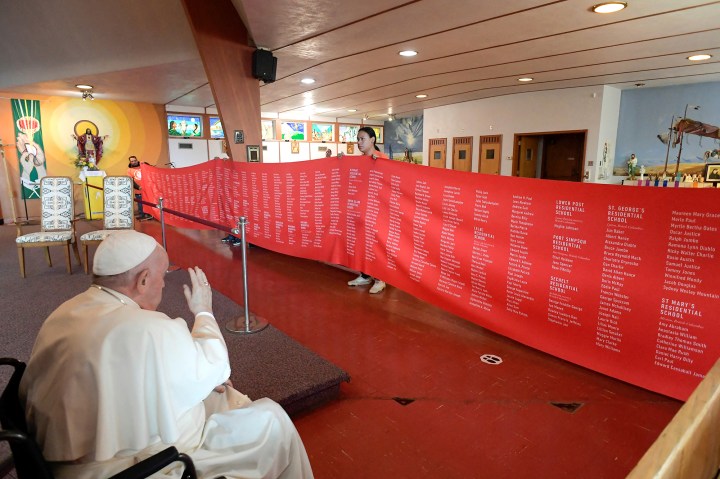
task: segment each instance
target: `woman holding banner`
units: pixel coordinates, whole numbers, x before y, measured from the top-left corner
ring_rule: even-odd
[[[358,130],[357,139],[358,148],[363,155],[370,156],[374,159],[387,157],[376,144],[377,137],[374,129],[368,126],[364,126]],[[360,286],[367,285],[373,282],[373,277],[361,272],[358,277],[348,282],[348,286]],[[373,284],[368,293],[375,294],[382,292],[386,287],[386,282],[375,278]]]

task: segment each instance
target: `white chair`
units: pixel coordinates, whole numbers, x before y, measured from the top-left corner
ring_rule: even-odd
[[[103,180],[104,202],[104,229],[90,232],[84,234],[79,238],[83,248],[84,265],[85,273],[89,274],[88,245],[99,243],[114,231],[132,229],[134,228],[133,202],[133,188],[132,179],[128,176],[106,176]]]
[[[80,260],[79,253],[77,247],[74,220],[73,184],[71,178],[65,177],[46,176],[40,180],[41,198],[41,210],[40,231],[26,234],[22,233],[23,224],[19,223],[16,224],[18,235],[16,239],[18,250],[21,277],[25,278],[25,261],[24,252],[25,248],[44,247],[48,264],[51,268],[52,263],[49,246],[65,246],[67,272],[72,275],[72,268],[70,254],[70,249],[72,245],[78,263]]]

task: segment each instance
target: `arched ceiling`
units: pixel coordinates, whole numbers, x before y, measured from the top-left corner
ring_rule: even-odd
[[[363,2],[319,0],[309,3],[296,0],[232,0],[257,46],[271,50],[278,60],[277,81],[260,86],[262,112],[347,118],[386,119],[388,114],[411,115],[433,107],[522,92],[608,85],[623,88],[649,87],[720,80],[720,1],[630,0],[625,11],[603,15],[590,12],[593,1],[503,0],[367,0]],[[93,84],[96,98],[211,108],[214,101],[180,0],[95,2],[67,0],[61,2],[0,0],[0,91],[60,95],[80,95],[74,84]],[[703,51],[714,56],[709,60],[691,63],[686,57]],[[397,54],[404,49],[416,50],[419,54],[408,59]],[[299,82],[305,77],[316,80],[311,86]],[[519,77],[532,77],[532,82],[518,82]]]

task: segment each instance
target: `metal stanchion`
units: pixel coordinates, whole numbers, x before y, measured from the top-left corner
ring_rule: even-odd
[[[258,332],[264,329],[268,326],[268,322],[264,319],[250,312],[249,306],[248,289],[246,252],[247,248],[245,230],[245,226],[247,223],[246,217],[240,217],[238,223],[238,227],[231,232],[235,234],[241,233],[242,265],[243,293],[244,297],[244,317],[239,317],[226,323],[226,329],[231,332],[238,333],[249,334]]]
[[[166,236],[165,229],[164,215],[163,202],[163,197],[158,197],[158,206],[161,226],[162,244],[166,252],[167,252]],[[166,271],[167,272],[171,272],[176,271],[180,269],[177,265],[170,263]]]

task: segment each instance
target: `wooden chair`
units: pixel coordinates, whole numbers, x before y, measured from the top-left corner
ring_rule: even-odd
[[[21,277],[25,278],[25,259],[24,252],[25,248],[44,247],[48,266],[52,266],[49,246],[65,246],[66,264],[68,274],[72,274],[72,267],[69,248],[73,248],[78,263],[80,263],[80,258],[77,246],[74,221],[73,183],[69,177],[46,176],[40,180],[41,198],[41,218],[40,222],[41,230],[33,233],[23,234],[22,229],[26,224],[16,223],[18,237],[16,239],[18,250]]]
[[[0,397],[0,423],[4,429],[0,431],[0,440],[9,442],[15,469],[17,479],[54,479],[52,469],[42,455],[40,447],[28,431],[23,407],[20,402],[18,394],[20,382],[26,367],[25,363],[14,358],[0,358],[0,366],[11,366],[15,369]],[[188,455],[178,452],[176,448],[171,446],[115,475],[110,479],[138,479],[148,477],[177,461],[184,463],[184,471],[180,479],[197,479],[193,461]]]
[[[110,234],[114,231],[134,228],[134,224],[133,203],[134,199],[132,178],[128,176],[106,176],[103,181],[104,199],[104,229],[90,232],[84,234],[79,238],[83,248],[84,266],[85,273],[89,274],[88,246],[91,244],[98,244]]]

